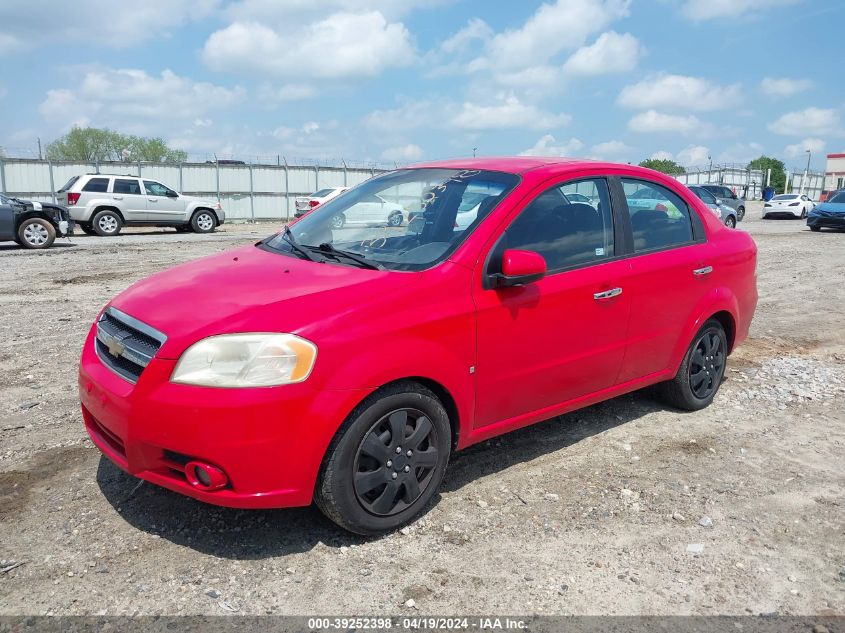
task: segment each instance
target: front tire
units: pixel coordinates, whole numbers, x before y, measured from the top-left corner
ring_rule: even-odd
[[[734,216],[729,215],[725,220],[725,225],[730,228],[735,228],[737,222]]]
[[[119,234],[123,225],[123,221],[119,214],[112,210],[106,209],[95,214],[92,221],[93,231],[100,236],[115,236]]]
[[[745,213],[745,209],[744,206],[741,206],[737,208],[737,221],[742,221],[744,218]]]
[[[388,226],[393,227],[398,227],[402,225],[403,219],[403,215],[400,211],[392,212],[388,218]]]
[[[671,405],[682,410],[693,411],[702,409],[710,405],[718,390],[724,375],[728,351],[727,338],[723,327],[717,319],[708,319],[695,336],[686,353],[679,369],[673,380],[661,384],[663,398]]]
[[[392,531],[417,517],[435,494],[443,479],[451,450],[451,430],[447,412],[433,392],[416,383],[403,381],[377,391],[362,402],[350,415],[328,448],[316,487],[315,503],[327,517],[346,530],[363,535],[377,535]]]
[[[18,243],[25,248],[34,249],[45,249],[51,246],[55,240],[56,232],[52,224],[45,219],[44,218],[30,218],[21,223],[17,231]]]
[[[211,211],[201,209],[194,214],[191,220],[191,229],[196,233],[209,233],[214,231],[217,224],[216,219]]]
[[[333,230],[339,230],[343,228],[346,222],[345,216],[342,214],[338,214],[340,215],[333,216],[330,221],[330,225]]]
[[[821,231],[821,227],[819,226],[811,226],[809,227],[812,232],[819,232]]]

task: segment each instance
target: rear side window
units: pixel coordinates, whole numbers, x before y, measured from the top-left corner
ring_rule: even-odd
[[[69,190],[79,178],[79,176],[73,176],[58,190],[58,194]]]
[[[605,179],[597,178],[568,183],[548,189],[536,197],[520,214],[506,231],[506,247],[510,249],[523,249],[537,252],[545,258],[549,270],[553,271],[600,262],[615,255],[613,221],[607,185]],[[595,202],[591,203],[569,200],[571,194],[580,194]],[[579,195],[572,195],[577,200],[581,199]]]
[[[92,178],[83,186],[82,190],[88,192],[106,192],[108,188],[109,180],[108,178]]]
[[[139,182],[137,180],[121,179],[115,179],[113,189],[113,193],[131,194],[140,195],[141,193]]]
[[[622,178],[622,182],[628,206],[633,233],[635,253],[666,248],[686,244],[693,241],[693,235],[689,208],[679,196],[661,185],[647,181]]]

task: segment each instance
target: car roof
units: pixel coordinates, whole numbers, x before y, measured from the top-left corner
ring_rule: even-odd
[[[522,174],[529,171],[550,168],[566,167],[573,170],[583,167],[607,167],[615,169],[623,168],[633,175],[649,176],[659,172],[634,165],[571,157],[519,156],[505,156],[501,157],[453,158],[408,165],[410,169],[425,168],[464,169],[474,169],[506,172],[516,174]],[[561,169],[555,169],[558,173]]]

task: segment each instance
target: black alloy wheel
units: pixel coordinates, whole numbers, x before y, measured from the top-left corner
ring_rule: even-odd
[[[694,395],[699,399],[704,400],[714,395],[721,381],[725,367],[725,350],[723,346],[723,339],[716,331],[706,331],[695,344],[688,370],[690,387]]]
[[[407,408],[394,411],[380,418],[368,431],[358,449],[354,465],[354,487],[357,500],[365,510],[380,516],[390,516],[400,513],[419,499],[432,480],[435,468],[438,464],[437,431],[429,419],[421,410]]]

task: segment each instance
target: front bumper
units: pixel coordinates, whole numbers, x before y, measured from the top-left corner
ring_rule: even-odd
[[[215,211],[218,221],[218,226],[223,224],[225,223],[226,215],[224,210],[220,209],[216,209]]]
[[[259,389],[219,389],[173,384],[168,382],[177,361],[154,358],[135,384],[128,382],[103,364],[95,354],[93,328],[85,344],[79,370],[79,391],[84,423],[93,443],[117,466],[136,477],[211,504],[241,508],[272,508],[310,505],[319,469],[327,447],[343,420],[369,391],[332,391],[309,388],[306,383]],[[192,486],[182,470],[187,459],[199,460],[222,469],[230,481],[225,489],[209,492]]]
[[[845,214],[837,214],[829,213],[821,214],[817,212],[812,212],[807,219],[807,225],[813,227],[845,228]]]

